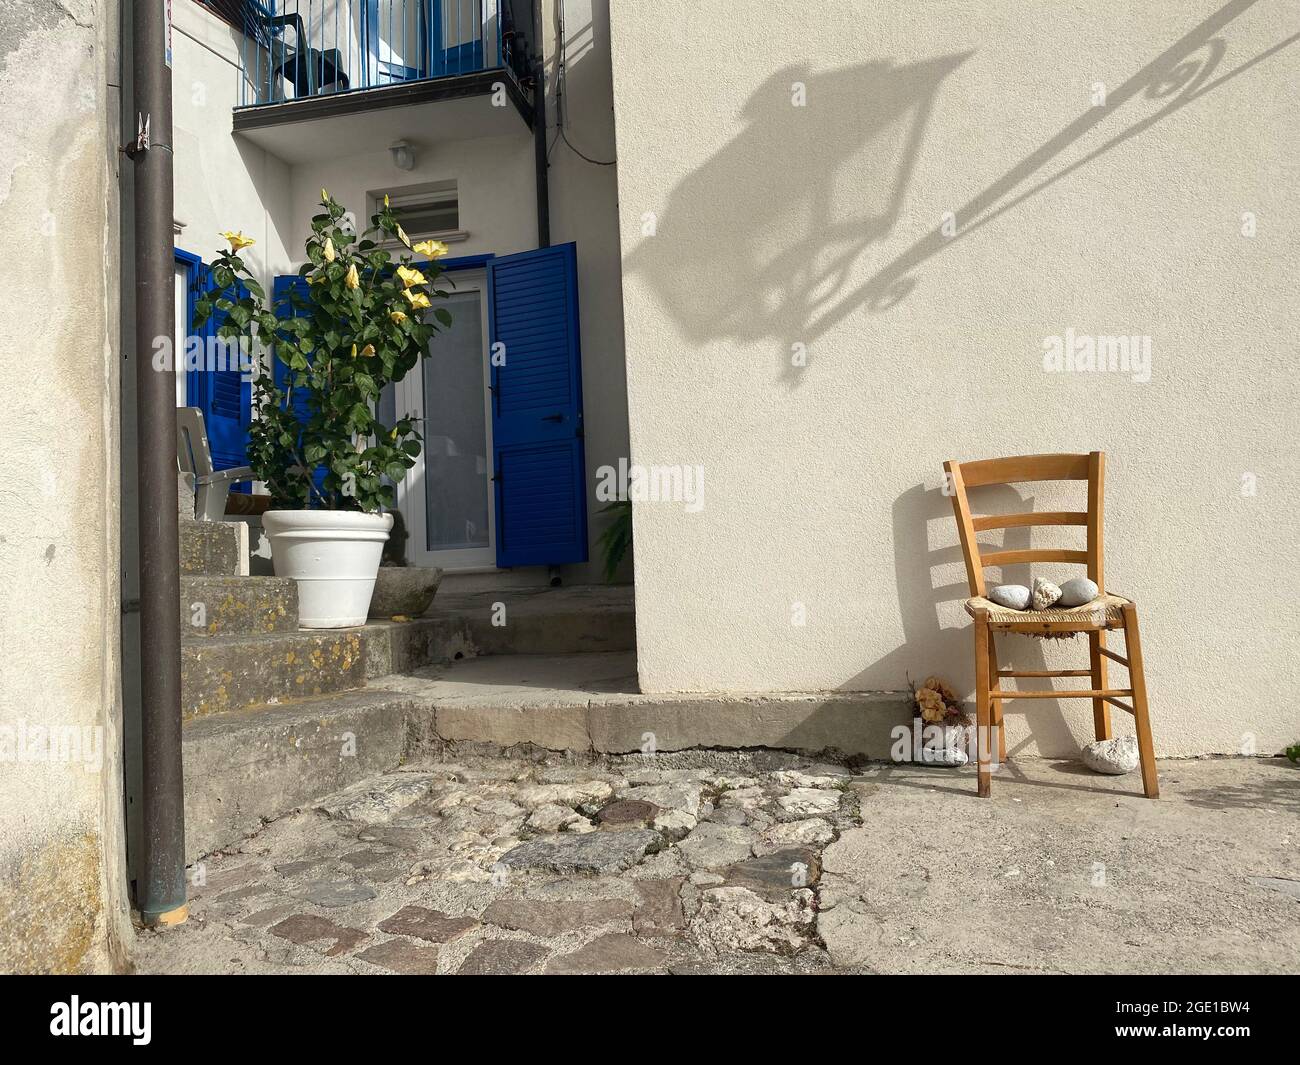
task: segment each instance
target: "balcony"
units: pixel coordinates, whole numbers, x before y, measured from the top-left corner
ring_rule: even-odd
[[[533,116],[530,63],[531,4],[523,0],[206,0],[225,9],[242,33],[240,94],[232,128],[291,164],[338,154],[341,145],[353,153],[382,146],[417,129],[426,139],[449,140],[501,135],[531,128]]]

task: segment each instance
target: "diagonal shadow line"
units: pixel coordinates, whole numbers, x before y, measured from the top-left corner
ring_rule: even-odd
[[[991,222],[1016,206],[1072,173],[1129,138],[1139,134],[1174,111],[1190,103],[1294,43],[1300,40],[1300,33],[1296,33],[1242,64],[1231,71],[1173,102],[1169,106],[1117,135],[1074,163],[1029,189],[1024,193],[964,228],[959,236],[965,236]]]
[[[957,211],[957,218],[982,215],[1072,144],[1099,125],[1146,88],[1159,85],[1159,79],[1175,72],[1179,62],[1210,44],[1217,33],[1251,7],[1258,0],[1232,0],[1125,81],[1110,97],[1111,106],[1081,115]],[[811,325],[810,334],[815,338],[856,310],[865,301],[876,311],[887,309],[908,294],[907,274],[945,249],[955,245],[977,227],[968,226],[952,237],[945,237],[940,230],[933,230],[881,269],[851,296],[839,302],[837,308]],[[1166,108],[1113,138],[1102,150],[1107,150],[1135,135],[1294,41],[1290,38],[1214,82],[1197,87],[1191,94],[1185,92]],[[1017,203],[1040,190],[1034,189],[1018,198]],[[997,213],[1001,213],[1013,205],[1004,205]],[[1098,151],[1087,158],[1096,158]]]

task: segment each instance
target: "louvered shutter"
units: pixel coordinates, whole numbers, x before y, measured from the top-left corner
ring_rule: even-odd
[[[488,263],[490,355],[496,356],[491,367],[497,548],[497,564],[501,567],[585,562],[588,556],[576,260],[576,246],[571,243],[493,259]]]
[[[246,465],[247,447],[251,407],[251,384],[239,367],[239,353],[234,344],[219,347],[213,343],[217,338],[217,331],[228,318],[228,312],[215,308],[203,327],[204,353],[204,368],[189,375],[190,403],[203,411],[214,469],[219,470]],[[209,364],[209,360],[220,352],[229,351],[225,366]],[[232,491],[249,492],[249,484],[232,485]],[[204,266],[200,288],[206,290],[209,283]],[[235,298],[244,298],[248,291],[240,284]]]

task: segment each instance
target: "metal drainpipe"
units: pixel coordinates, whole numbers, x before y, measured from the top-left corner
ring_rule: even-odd
[[[545,83],[545,47],[543,35],[542,0],[536,0],[533,6],[534,84],[534,106],[533,124],[535,155],[535,175],[539,248],[550,247],[550,216],[547,147],[547,117]]]
[[[185,874],[181,718],[179,538],[176,492],[175,366],[153,367],[154,339],[174,337],[173,173],[170,32],[164,4],[154,0],[135,0],[133,11],[133,104],[148,138],[139,136],[129,151],[134,165],[135,307],[140,584],[142,768],[142,837],[136,901],[143,919],[150,925],[179,924],[187,915]]]

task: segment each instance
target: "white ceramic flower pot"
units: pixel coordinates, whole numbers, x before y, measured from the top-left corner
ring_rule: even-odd
[[[365,624],[383,547],[393,523],[392,515],[328,510],[268,510],[262,517],[263,527],[269,539],[276,576],[293,578],[298,583],[299,625],[305,628],[340,628]]]

